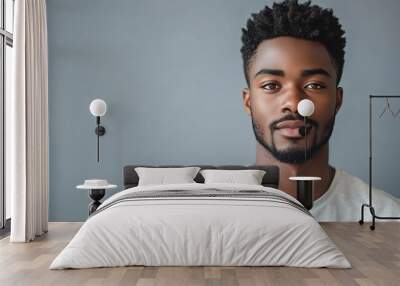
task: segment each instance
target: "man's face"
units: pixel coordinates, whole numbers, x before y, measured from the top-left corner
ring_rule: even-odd
[[[243,90],[243,102],[246,110],[252,117],[253,127],[257,141],[277,159],[282,162],[294,164],[300,164],[304,162],[304,151],[307,137],[308,159],[318,152],[329,140],[333,129],[335,116],[341,105],[342,99],[342,89],[336,86],[337,74],[334,64],[326,48],[321,43],[289,37],[280,37],[263,41],[258,47],[251,60],[248,71],[249,87]],[[307,120],[307,136],[300,136],[299,131],[300,126],[304,125],[303,117],[299,115],[297,109],[298,103],[303,99],[309,99],[315,104],[315,111]]]

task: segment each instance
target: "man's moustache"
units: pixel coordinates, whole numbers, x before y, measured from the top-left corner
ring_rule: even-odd
[[[294,115],[290,114],[270,123],[270,130],[274,130],[277,129],[277,125],[282,122],[284,121],[295,120],[303,121],[304,119],[305,118],[299,115]],[[309,118],[307,118],[307,131],[308,133],[310,129],[311,131],[311,128],[316,127],[319,125],[317,122]],[[306,128],[305,126],[301,126],[299,131],[301,133],[302,131],[305,135]],[[300,130],[302,129],[303,127],[303,130]]]

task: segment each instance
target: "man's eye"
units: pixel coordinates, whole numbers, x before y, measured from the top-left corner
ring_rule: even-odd
[[[317,83],[309,83],[311,84],[307,84],[305,87],[305,88],[310,89],[323,89],[326,87],[322,85]]]
[[[275,83],[267,83],[263,85],[262,84],[262,88],[266,90],[274,90],[279,89],[279,84]]]

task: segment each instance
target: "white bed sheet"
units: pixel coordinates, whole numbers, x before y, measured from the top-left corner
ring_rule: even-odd
[[[176,199],[172,198],[121,202],[101,211],[87,220],[72,240],[50,265],[50,269],[103,267],[136,265],[157,266],[279,266],[349,268],[350,264],[343,254],[330,239],[314,218],[289,205],[257,199],[207,198],[194,198]],[[116,194],[105,201],[99,209],[122,196],[134,192],[172,190],[201,190],[205,188],[215,188],[227,190],[262,190],[277,193],[298,202],[288,195],[276,189],[260,186],[232,184],[192,184],[135,187]]]

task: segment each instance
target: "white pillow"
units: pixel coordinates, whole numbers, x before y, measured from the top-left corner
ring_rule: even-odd
[[[242,184],[257,185],[261,185],[264,176],[266,172],[262,170],[255,170],[251,169],[243,170],[223,170],[205,169],[200,172],[205,179],[205,183],[231,183]]]
[[[151,185],[178,184],[191,183],[195,183],[194,179],[201,168],[197,167],[190,167],[168,168],[156,168],[140,167],[136,167],[135,170],[139,177],[138,186]]]

